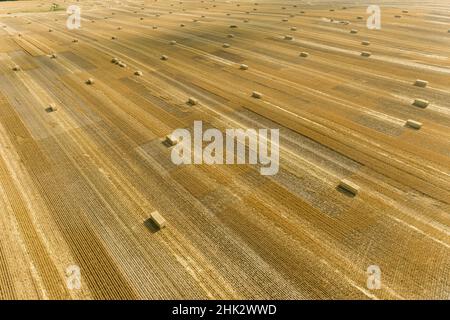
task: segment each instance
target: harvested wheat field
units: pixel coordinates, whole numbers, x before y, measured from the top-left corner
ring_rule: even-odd
[[[72,1],[81,8],[81,27],[73,29],[67,27],[69,1],[0,1],[0,299],[450,299],[450,4],[447,0],[421,1],[378,1],[381,8],[381,29],[366,28],[368,1],[304,1],[188,0]],[[262,175],[258,164],[207,164],[175,165],[170,152],[179,141],[170,134],[180,128],[193,129],[194,121],[201,121],[206,128],[279,129],[279,171],[273,175]],[[368,266],[377,266],[381,272],[380,287],[368,287]],[[79,284],[71,286],[75,271],[79,270]]]

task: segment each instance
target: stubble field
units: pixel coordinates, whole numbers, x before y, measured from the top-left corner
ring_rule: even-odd
[[[81,28],[72,31],[66,27],[68,2],[54,1],[0,2],[0,299],[379,299],[450,298],[450,4],[446,1],[381,1],[381,30],[369,30],[366,26],[368,2],[347,3],[338,1],[226,1],[222,0],[142,1],[81,1]],[[216,128],[280,128],[280,170],[275,176],[261,176],[257,167],[250,165],[173,165],[170,149],[161,141],[176,128],[191,128],[195,119]],[[382,272],[382,287],[378,291],[367,288],[367,267],[377,264]],[[74,290],[67,287],[67,266],[80,266],[82,288]],[[157,209],[167,221],[167,227],[158,231],[146,225],[149,214]],[[360,186],[359,195],[352,197],[336,187],[343,178]],[[404,124],[410,119],[423,123],[419,131]],[[415,98],[430,102],[426,109],[413,105]],[[429,82],[425,88],[413,85],[418,78]],[[186,103],[190,96],[199,100],[194,107]],[[262,99],[252,98],[253,90],[262,93]],[[114,57],[126,64],[122,67],[111,62]],[[85,83],[90,77],[96,81],[91,86]]]

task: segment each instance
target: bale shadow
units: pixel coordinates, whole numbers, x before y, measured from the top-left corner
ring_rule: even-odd
[[[144,224],[152,234],[153,234],[159,231],[160,230],[156,224],[150,218],[146,220],[145,219]]]
[[[174,146],[168,141],[170,140],[165,139],[161,142],[165,147],[170,148]]]
[[[337,186],[336,189],[337,191],[346,196],[350,198],[354,198],[356,195],[353,193],[345,189],[340,186]]]

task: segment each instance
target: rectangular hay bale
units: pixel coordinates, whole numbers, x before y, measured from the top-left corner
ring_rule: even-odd
[[[150,220],[160,229],[164,228],[166,225],[166,221],[158,211],[155,211],[150,214]]]
[[[425,100],[421,99],[415,99],[413,105],[421,108],[426,108],[429,104],[429,102]]]
[[[414,84],[415,86],[424,88],[428,85],[428,81],[417,79]]]
[[[165,137],[165,142],[170,146],[174,146],[179,142],[177,138],[170,134]]]
[[[354,195],[357,195],[359,191],[360,187],[354,183],[346,179],[340,180],[339,187],[349,192]]]
[[[406,121],[406,125],[410,127],[418,130],[419,129],[422,127],[422,123],[414,120],[409,119],[409,120]]]

